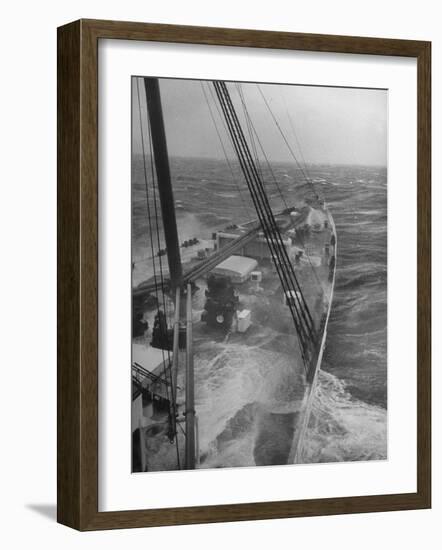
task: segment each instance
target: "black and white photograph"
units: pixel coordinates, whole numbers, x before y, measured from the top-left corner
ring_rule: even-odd
[[[308,550],[431,550],[441,545],[442,504],[439,465],[442,460],[442,400],[434,389],[442,382],[442,286],[431,282],[442,278],[442,220],[436,204],[442,204],[442,137],[442,39],[439,3],[374,0],[362,6],[350,0],[258,3],[254,0],[210,2],[200,0],[35,2],[4,2],[2,114],[2,314],[2,525],[0,546],[6,549],[80,550],[176,547],[180,550],[268,550],[285,543]]]
[[[267,83],[176,79],[142,75],[131,78],[132,150],[131,203],[132,251],[132,348],[131,352],[132,414],[132,472],[144,472],[387,460],[387,196],[388,90]]]

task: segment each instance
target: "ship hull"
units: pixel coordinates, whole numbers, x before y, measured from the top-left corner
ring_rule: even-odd
[[[317,384],[327,340],[327,335],[328,325],[332,309],[334,291],[336,275],[337,257],[337,237],[335,224],[332,214],[328,212],[331,228],[335,243],[334,248],[335,261],[333,267],[331,284],[326,317],[322,334],[320,338],[320,346],[311,383],[306,388],[304,401],[298,421],[289,457],[289,463],[302,463],[305,461],[304,456],[304,443],[309,422]]]

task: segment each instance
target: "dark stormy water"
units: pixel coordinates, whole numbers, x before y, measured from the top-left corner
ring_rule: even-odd
[[[311,417],[304,444],[304,461],[309,462],[377,460],[387,458],[387,169],[376,167],[318,165],[307,168],[316,187],[328,203],[336,224],[338,239],[338,258],[335,290],[325,352],[314,398]],[[265,445],[260,449],[260,438],[274,438],[279,441],[290,440],[290,412],[282,406],[296,391],[291,375],[291,363],[281,355],[264,354],[259,350],[236,345],[225,349],[224,355],[216,361],[206,361],[196,372],[196,407],[200,420],[200,446],[205,467],[252,465],[260,463],[260,454],[267,452]],[[209,237],[212,231],[227,225],[256,217],[246,189],[235,166],[233,176],[224,160],[174,159],[171,165],[180,238]],[[151,259],[142,159],[135,157],[133,167],[133,281],[137,284],[152,274]],[[291,164],[273,164],[272,170],[280,189],[274,183],[272,175],[263,170],[272,207],[283,207],[283,199],[291,205],[311,194],[311,189],[304,181],[299,170]],[[254,420],[262,407],[272,411],[271,434],[266,434],[265,427],[257,432]],[[253,369],[249,360],[254,354]]]

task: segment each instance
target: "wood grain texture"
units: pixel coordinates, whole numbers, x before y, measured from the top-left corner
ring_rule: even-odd
[[[417,260],[418,265],[417,290],[417,364],[418,368],[417,377],[417,435],[418,457],[417,477],[418,493],[431,505],[431,43],[425,43],[418,58],[418,126],[417,163],[417,223],[418,227]]]
[[[94,36],[101,38],[198,44],[296,50],[359,54],[384,55],[395,55],[417,57],[420,53],[425,43],[420,41],[387,39],[380,38],[340,36],[238,29],[171,25],[162,25],[146,23],[92,20],[82,20],[83,27]]]
[[[109,21],[79,20],[58,29],[58,298],[58,456],[58,522],[80,530],[88,530],[248,520],[427,508],[431,506],[431,440],[430,403],[431,287],[430,273],[431,97],[430,90],[431,50],[429,42],[369,38],[182,26]],[[405,494],[260,503],[112,512],[98,512],[98,123],[98,41],[102,38],[327,52],[416,57],[418,65],[418,320],[418,422],[417,493]]]
[[[58,104],[57,131],[57,204],[57,264],[57,416],[57,513],[58,521],[74,527],[79,527],[80,489],[80,403],[80,347],[79,343],[80,313],[79,295],[80,289],[80,203],[80,34],[80,24],[78,21],[58,32],[57,100]]]

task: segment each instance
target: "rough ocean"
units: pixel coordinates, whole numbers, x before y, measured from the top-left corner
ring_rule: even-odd
[[[308,168],[310,176],[329,205],[336,224],[338,239],[337,277],[324,357],[315,392],[311,416],[304,444],[304,462],[379,460],[387,458],[387,169],[376,167],[315,165]],[[268,443],[272,438],[290,444],[292,420],[289,408],[284,406],[296,395],[296,381],[291,375],[289,356],[238,345],[219,347],[215,360],[201,362],[195,373],[196,413],[208,422],[200,422],[200,445],[202,465],[206,467],[229,467],[239,465],[259,465],[272,450]],[[256,217],[245,184],[236,185],[224,161],[197,159],[172,159],[171,165],[180,239],[209,238],[212,231]],[[152,265],[142,158],[135,156],[133,166],[132,214],[133,284],[137,284],[151,276]],[[294,165],[274,164],[273,171],[285,201],[292,206],[311,191]],[[274,209],[283,206],[279,191],[264,170],[269,198]],[[246,360],[256,354],[252,369]]]

